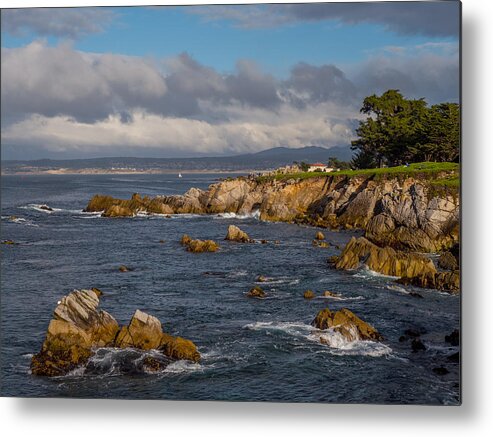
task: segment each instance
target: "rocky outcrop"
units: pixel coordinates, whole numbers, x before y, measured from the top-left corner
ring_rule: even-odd
[[[259,180],[241,177],[212,184],[206,192],[193,188],[183,195],[173,196],[159,196],[152,199],[135,195],[128,201],[100,195],[93,196],[85,211],[103,211],[103,215],[110,217],[121,215],[125,216],[139,212],[156,212],[168,214],[195,213],[201,214],[230,213],[246,214],[259,211],[261,220],[293,222],[340,229],[364,229],[366,238],[381,246],[389,246],[399,250],[411,250],[425,252],[437,252],[448,248],[458,241],[459,221],[459,195],[445,191],[440,192],[424,178],[387,176],[376,180],[374,176],[348,176],[329,175],[301,180],[291,179],[283,181],[273,180]]]
[[[267,295],[266,294],[261,287],[257,286],[255,286],[247,293],[247,297],[262,298],[263,298]]]
[[[180,244],[186,247],[187,251],[195,253],[210,252],[216,252],[219,248],[218,244],[212,240],[200,240],[196,239],[196,240],[191,239],[188,235],[184,234],[181,239]]]
[[[320,231],[318,231],[315,236],[315,240],[323,240],[325,239],[325,235]]]
[[[243,231],[239,228],[237,226],[231,225],[228,228],[227,234],[224,240],[235,241],[235,242],[248,243],[255,241],[251,239],[250,238],[247,233]]]
[[[200,355],[197,350],[195,345],[189,340],[163,333],[161,323],[156,317],[147,314],[137,309],[128,326],[124,326],[119,332],[115,342],[115,347],[125,348],[130,347],[145,350],[155,349],[162,350],[168,357],[176,359],[183,359],[196,362],[200,361]]]
[[[98,310],[100,293],[92,290],[75,290],[67,296],[63,297],[55,309],[53,319],[50,321],[41,352],[33,357],[31,365],[32,373],[38,375],[55,376],[64,374],[87,361],[91,355],[92,347],[99,347],[112,346],[119,327],[115,319],[107,312]]]
[[[371,270],[388,276],[405,277],[412,277],[431,274],[435,275],[436,269],[432,260],[420,254],[398,251],[390,247],[381,248],[364,237],[356,238],[354,236],[346,246],[335,264],[335,268],[347,270],[355,269],[364,264]]]
[[[458,294],[460,290],[460,275],[458,271],[446,272],[425,273],[410,277],[405,276],[397,280],[397,282],[403,285],[411,285],[423,288],[431,288],[447,292],[453,294]]]
[[[341,334],[347,341],[365,340],[378,341],[384,340],[383,338],[377,330],[372,326],[358,317],[348,309],[344,308],[336,312],[332,312],[327,307],[319,312],[312,322],[312,325],[321,330],[325,330],[330,329]]]
[[[198,362],[200,356],[195,346],[191,341],[171,336],[162,332],[161,323],[154,317],[137,310],[129,325],[120,329],[116,320],[107,312],[99,309],[99,299],[102,294],[100,290],[94,288],[90,290],[76,290],[61,299],[56,307],[40,352],[32,357],[31,370],[34,375],[53,376],[63,375],[80,366],[85,364],[93,354],[95,349],[103,347],[131,347],[144,350],[153,349],[159,349],[168,357],[174,359],[186,359]]]
[[[437,263],[439,267],[445,270],[451,270],[453,271],[458,269],[459,267],[457,258],[451,253],[451,252],[447,251],[441,254],[439,258]]]

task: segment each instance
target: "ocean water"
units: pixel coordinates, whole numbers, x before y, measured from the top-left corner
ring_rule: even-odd
[[[205,188],[221,175],[185,175],[181,180],[174,175],[85,175],[1,176],[1,237],[20,244],[1,246],[1,394],[5,396],[210,400],[402,404],[459,404],[460,366],[447,360],[447,356],[459,350],[444,342],[444,336],[459,327],[460,297],[438,292],[399,286],[392,279],[366,270],[342,272],[329,269],[325,260],[339,252],[335,247],[319,248],[311,245],[316,230],[310,227],[260,221],[258,217],[229,214],[210,216],[185,215],[168,218],[157,216],[108,219],[81,211],[96,192],[126,198],[135,192],[151,195],[184,193],[190,187]],[[137,308],[160,318],[165,332],[194,340],[203,358],[200,365],[178,360],[159,373],[147,373],[142,370],[143,353],[131,350],[121,351],[109,348],[98,350],[87,369],[81,368],[61,378],[45,378],[29,374],[30,357],[39,351],[56,302],[74,288],[99,287],[104,293],[100,306],[126,325]],[[326,307],[336,311],[345,306],[376,327],[386,340],[382,342],[346,342],[337,336],[315,330],[310,324],[318,311]],[[218,240],[222,249],[216,253],[191,254],[178,243],[184,232],[195,238]],[[254,239],[280,240],[280,244],[240,244],[223,241],[229,224],[238,225]],[[399,343],[399,337],[409,328],[422,329],[426,351],[413,353],[409,341]],[[270,279],[261,285],[268,295],[261,301],[244,296],[260,274]],[[329,242],[341,246],[357,233],[324,231]],[[341,295],[337,298],[303,299],[303,292],[309,288],[319,294],[328,289]],[[450,373],[438,376],[432,369],[444,365]],[[117,268],[123,263],[134,270],[122,274]],[[42,203],[54,208],[53,213],[40,210]],[[417,290],[423,298],[412,297],[408,292]],[[319,342],[322,335],[328,344]]]

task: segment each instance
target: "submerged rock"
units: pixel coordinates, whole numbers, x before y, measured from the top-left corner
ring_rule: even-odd
[[[358,317],[348,309],[344,308],[336,312],[332,312],[327,307],[319,312],[312,322],[312,325],[321,330],[332,329],[345,337],[347,341],[365,340],[380,341],[384,339],[377,330],[372,326]]]
[[[63,375],[80,366],[85,365],[93,354],[95,349],[104,347],[133,348],[143,350],[158,349],[166,356],[173,359],[185,359],[193,361],[200,361],[200,356],[195,345],[189,340],[171,336],[162,332],[161,324],[158,319],[139,310],[136,311],[129,325],[120,329],[118,323],[109,313],[98,309],[99,303],[99,298],[102,294],[99,289],[95,288],[89,290],[76,290],[62,298],[55,309],[53,317],[49,324],[44,342],[40,352],[32,357],[31,370],[34,375],[53,376]]]
[[[16,245],[17,243],[15,241],[11,240],[2,240],[1,244],[10,245]]]
[[[330,245],[329,243],[325,241],[313,240],[312,243],[313,246],[321,247],[322,248],[326,248],[330,247]]]
[[[259,275],[256,279],[255,282],[268,282],[268,278],[267,277],[263,275]]]
[[[426,350],[426,346],[423,343],[419,337],[418,338],[414,338],[411,344],[412,351],[415,352],[422,351]]]
[[[332,292],[328,290],[326,290],[325,292],[324,290],[323,296],[326,297],[339,297],[340,295],[336,293]]]
[[[244,243],[249,243],[254,241],[249,237],[247,233],[246,233],[236,226],[232,225],[231,224],[228,228],[227,235],[226,234],[225,240],[234,241]]]
[[[451,332],[451,334],[445,336],[445,341],[453,346],[458,346],[460,343],[460,331],[457,329],[455,329],[455,330]]]
[[[247,294],[248,297],[263,298],[267,295],[266,294],[261,287],[257,286],[256,286],[251,289],[250,290]]]
[[[133,270],[128,267],[124,265],[120,265],[119,267],[119,271],[122,272],[128,272]]]
[[[311,290],[306,290],[303,295],[304,298],[307,299],[313,299],[315,297],[315,293]]]
[[[54,209],[45,204],[39,206],[39,209],[47,211],[54,211]]]

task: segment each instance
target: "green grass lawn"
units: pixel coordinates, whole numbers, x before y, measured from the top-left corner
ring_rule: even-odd
[[[409,167],[401,166],[381,168],[350,170],[344,170],[337,172],[326,173],[316,172],[303,172],[288,174],[283,174],[272,176],[261,176],[256,179],[260,182],[272,180],[284,180],[295,179],[299,180],[311,178],[330,177],[344,177],[342,176],[352,177],[364,175],[369,176],[404,175],[415,176],[423,176],[435,185],[440,185],[454,188],[459,186],[459,164],[448,162],[423,162],[410,164]],[[448,176],[444,178],[435,178],[440,174],[444,172],[449,172]]]

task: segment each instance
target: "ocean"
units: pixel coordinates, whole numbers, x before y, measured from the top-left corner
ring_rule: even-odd
[[[358,232],[323,230],[332,247],[322,249],[311,244],[317,229],[306,226],[260,221],[258,216],[214,215],[140,216],[129,218],[110,219],[82,211],[94,194],[106,194],[125,199],[137,192],[143,195],[181,194],[193,186],[204,189],[219,178],[236,175],[213,174],[184,174],[180,180],[176,175],[81,175],[1,176],[1,239],[16,241],[17,245],[1,245],[1,394],[5,396],[297,402],[457,405],[460,398],[460,367],[446,358],[459,350],[443,339],[460,325],[460,297],[439,292],[398,285],[390,278],[365,270],[347,272],[330,269],[326,260]],[[136,308],[160,318],[165,332],[193,340],[202,356],[200,364],[177,360],[160,373],[147,373],[142,368],[143,352],[108,348],[98,350],[87,366],[62,377],[50,378],[30,375],[29,365],[32,355],[39,352],[57,301],[74,289],[95,287],[104,291],[100,307],[113,315],[121,325],[128,323]],[[319,310],[328,307],[333,311],[346,307],[376,328],[385,338],[381,343],[363,341],[351,342],[316,331],[310,324]],[[217,240],[221,247],[217,253],[188,253],[178,242],[185,232],[193,238]],[[256,240],[267,239],[269,244],[242,244],[223,241],[230,223],[238,226]],[[421,330],[426,351],[412,352],[410,340],[398,341],[407,329]],[[264,300],[245,297],[252,286],[261,285],[268,295]],[[304,290],[313,290],[318,296],[310,301],[303,298]],[[320,297],[325,289],[337,293],[339,297]],[[268,281],[258,285],[254,281],[263,274]],[[432,370],[444,366],[449,373],[439,374]],[[118,270],[122,263],[133,270],[123,273]],[[54,211],[40,209],[43,204],[49,205]],[[323,334],[328,344],[319,342]],[[418,292],[422,299],[409,293]]]

